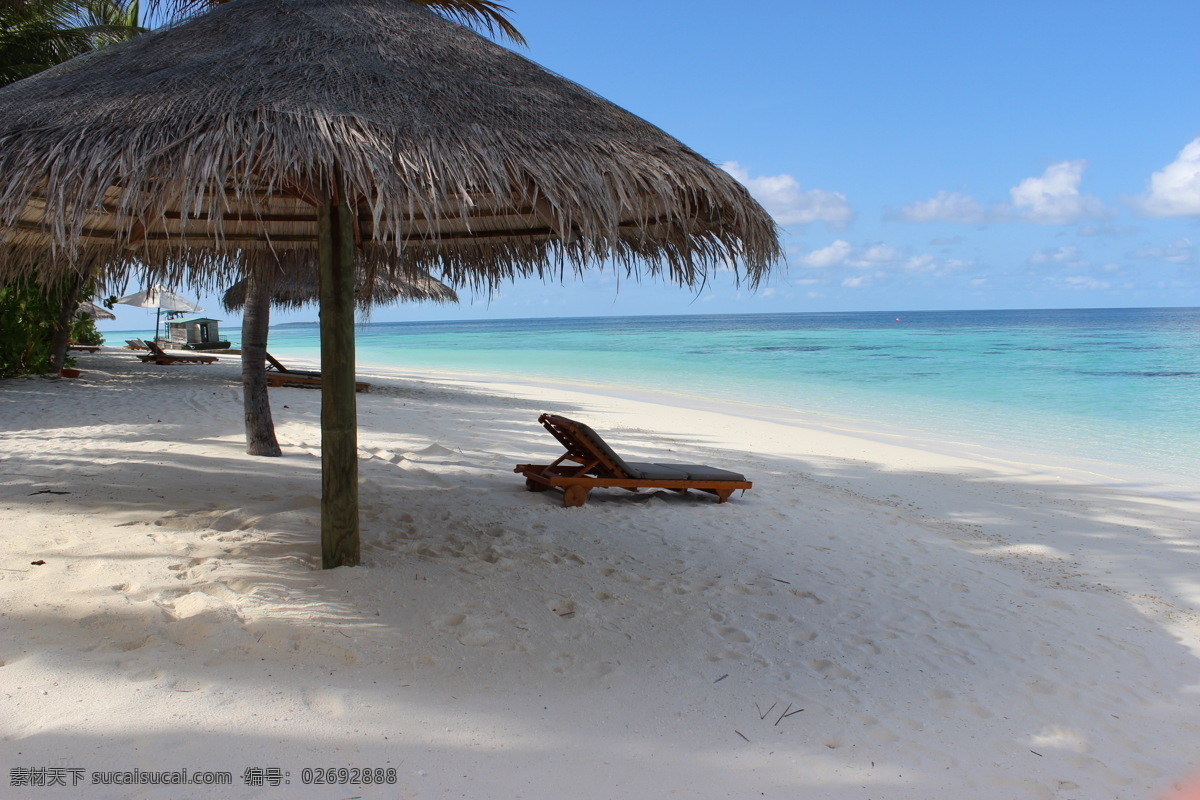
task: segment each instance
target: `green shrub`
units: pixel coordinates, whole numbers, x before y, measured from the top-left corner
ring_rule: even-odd
[[[77,344],[97,346],[104,344],[104,338],[100,331],[96,328],[95,319],[80,312],[72,326],[70,340]]]
[[[0,377],[12,377],[30,373],[44,373],[49,370],[52,355],[51,344],[59,305],[57,292],[49,293],[27,280],[0,287]]]

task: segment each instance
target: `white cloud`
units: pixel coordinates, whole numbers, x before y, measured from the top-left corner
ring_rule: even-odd
[[[872,245],[854,256],[846,259],[846,263],[851,266],[865,269],[874,268],[895,263],[902,258],[900,251],[893,247],[886,245]]]
[[[941,190],[931,199],[913,202],[903,206],[894,218],[908,222],[949,222],[969,224],[977,224],[985,221],[987,215],[983,206],[971,196],[960,193]]]
[[[1131,204],[1141,213],[1153,217],[1164,217],[1200,215],[1200,136],[1185,146],[1174,161],[1152,175],[1148,182],[1147,190],[1139,197],[1132,200]]]
[[[1089,267],[1091,262],[1081,255],[1077,245],[1066,245],[1054,249],[1037,251],[1028,258],[1029,264],[1040,265],[1048,264],[1063,266],[1068,268],[1079,269]]]
[[[1063,288],[1075,290],[1103,290],[1111,288],[1110,282],[1100,280],[1087,276],[1067,276],[1065,277],[1052,279],[1052,282]]]
[[[801,263],[811,268],[826,268],[843,265],[855,249],[847,241],[838,240],[827,247],[812,251],[800,258]]]
[[[1087,218],[1103,217],[1108,213],[1100,199],[1080,193],[1079,188],[1083,173],[1087,165],[1085,159],[1070,161],[1061,161],[1050,165],[1040,177],[1027,178],[1010,190],[1013,205],[1020,213],[1022,219],[1039,224],[1058,225],[1072,224]]]
[[[912,272],[928,272],[936,270],[937,266],[936,258],[929,254],[923,254],[909,259],[904,265],[904,270]]]
[[[886,244],[874,244],[860,249],[843,240],[837,240],[829,246],[817,249],[801,256],[796,260],[806,267],[823,270],[833,269],[869,271],[869,276],[848,277],[842,280],[841,286],[854,288],[872,285],[891,276],[905,274],[912,276],[942,276],[976,269],[978,264],[974,260],[951,259],[942,260],[928,253],[910,254],[905,250]]]
[[[1196,248],[1193,242],[1187,238],[1180,238],[1167,245],[1145,245],[1138,248],[1129,254],[1130,258],[1137,259],[1162,261],[1168,263],[1176,264],[1193,263],[1196,257]]]
[[[805,225],[820,221],[831,227],[843,226],[854,220],[855,214],[843,193],[818,189],[803,190],[794,176],[785,173],[773,176],[752,177],[738,162],[731,161],[721,164],[721,168],[741,182],[775,219],[782,226]]]

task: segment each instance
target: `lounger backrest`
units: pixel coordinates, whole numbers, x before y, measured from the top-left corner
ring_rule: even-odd
[[[595,431],[585,424],[556,415],[544,414],[539,417],[539,421],[563,444],[571,455],[584,460],[597,460],[617,477],[632,477],[637,474]]]
[[[269,367],[283,373],[289,372],[290,371],[269,353],[265,353],[265,358],[269,365]]]

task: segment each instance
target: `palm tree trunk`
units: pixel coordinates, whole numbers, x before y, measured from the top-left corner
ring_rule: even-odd
[[[247,453],[258,456],[279,457],[282,453],[276,437],[269,401],[266,376],[266,347],[268,336],[271,297],[269,288],[256,271],[251,271],[246,278],[246,299],[243,314],[242,339],[242,374]]]
[[[59,295],[60,302],[59,315],[54,325],[51,343],[50,373],[57,373],[65,364],[71,329],[74,321],[80,292],[90,276],[90,270],[86,269],[81,273],[68,278]]]

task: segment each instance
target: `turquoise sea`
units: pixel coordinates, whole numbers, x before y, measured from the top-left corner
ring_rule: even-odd
[[[1200,308],[1000,311],[811,313],[750,315],[576,318],[363,324],[357,329],[359,363],[405,370],[457,371],[534,379],[594,383],[790,409],[844,421],[931,432],[941,438],[1104,460],[1200,478]],[[317,326],[311,324],[278,326],[271,330],[271,351],[317,359],[319,350]]]

